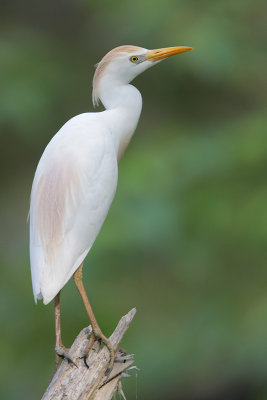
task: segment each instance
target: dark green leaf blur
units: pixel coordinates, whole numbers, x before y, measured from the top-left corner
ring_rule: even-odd
[[[99,0],[5,1],[1,3],[0,68],[1,182],[0,203],[1,228],[0,311],[0,399],[40,400],[53,372],[54,354],[53,305],[34,304],[30,276],[27,217],[31,184],[38,161],[47,143],[67,119],[82,112],[93,111],[91,100],[91,85],[95,64],[112,48],[126,43],[151,49],[179,45],[193,46],[195,50],[168,59],[137,78],[134,83],[143,94],[143,111],[136,133],[120,164],[118,190],[106,221],[85,263],[84,282],[103,333],[109,335],[122,315],[136,305],[138,313],[122,344],[135,358],[140,371],[133,371],[123,384],[127,399],[206,400],[267,400],[267,213],[266,14],[267,8],[264,0],[187,0],[107,1]],[[70,281],[62,291],[62,316],[63,342],[67,347],[88,321],[75,285]]]

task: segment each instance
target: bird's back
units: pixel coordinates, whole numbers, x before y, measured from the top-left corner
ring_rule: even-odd
[[[30,212],[30,253],[33,288],[35,300],[43,298],[45,304],[51,301],[72,275],[79,266],[90,249],[103,223],[115,193],[117,182],[117,160],[112,135],[99,117],[100,113],[86,113],[75,117],[66,123],[52,139],[46,148],[39,162],[35,175],[32,188]]]

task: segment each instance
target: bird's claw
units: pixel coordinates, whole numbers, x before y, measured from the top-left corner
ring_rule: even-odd
[[[72,364],[76,367],[78,368],[77,364],[73,361],[69,354],[68,349],[67,349],[63,346],[58,346],[58,344],[55,348],[56,356],[62,359],[66,359],[68,363],[68,364]],[[56,360],[56,367],[58,366],[58,362]]]
[[[101,331],[96,335],[97,334],[92,334],[90,338],[87,346],[84,353],[83,358],[84,363],[87,368],[89,368],[87,361],[88,356],[95,342],[96,341],[104,343],[108,349],[110,353],[110,358],[107,370],[106,370],[105,374],[107,377],[110,373],[112,369],[114,363],[115,357],[115,352],[108,339],[103,335]]]
[[[85,365],[89,370],[89,365],[87,363],[87,355],[85,355],[82,357]]]

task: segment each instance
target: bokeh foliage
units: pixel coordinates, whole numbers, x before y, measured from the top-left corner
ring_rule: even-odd
[[[1,335],[0,398],[40,399],[52,373],[54,337],[53,306],[33,305],[29,266],[27,216],[31,183],[36,165],[47,142],[66,120],[76,114],[93,110],[90,99],[94,65],[110,48],[127,43],[150,48],[191,44],[196,50],[168,60],[137,78],[135,84],[142,92],[144,105],[139,127],[121,163],[118,191],[105,224],[86,262],[85,283],[101,326],[107,334],[112,331],[116,321],[134,305],[138,310],[136,319],[125,339],[124,346],[135,354],[140,371],[124,384],[128,398],[154,399],[267,399],[267,246],[267,194],[266,69],[267,65],[264,44],[266,3],[262,0],[210,1],[148,0],[144,2],[70,0],[47,2],[4,0],[1,6],[0,68],[1,180],[1,278],[0,283]],[[67,346],[88,320],[71,281],[62,292],[63,339]]]

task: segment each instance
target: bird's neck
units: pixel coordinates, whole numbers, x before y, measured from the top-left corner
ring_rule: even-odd
[[[127,85],[105,86],[105,90],[101,91],[100,99],[107,110],[102,113],[114,137],[114,143],[117,153],[118,160],[120,159],[126,148],[136,128],[140,115],[142,107],[142,97],[139,91],[133,86],[129,84],[125,84]]]

